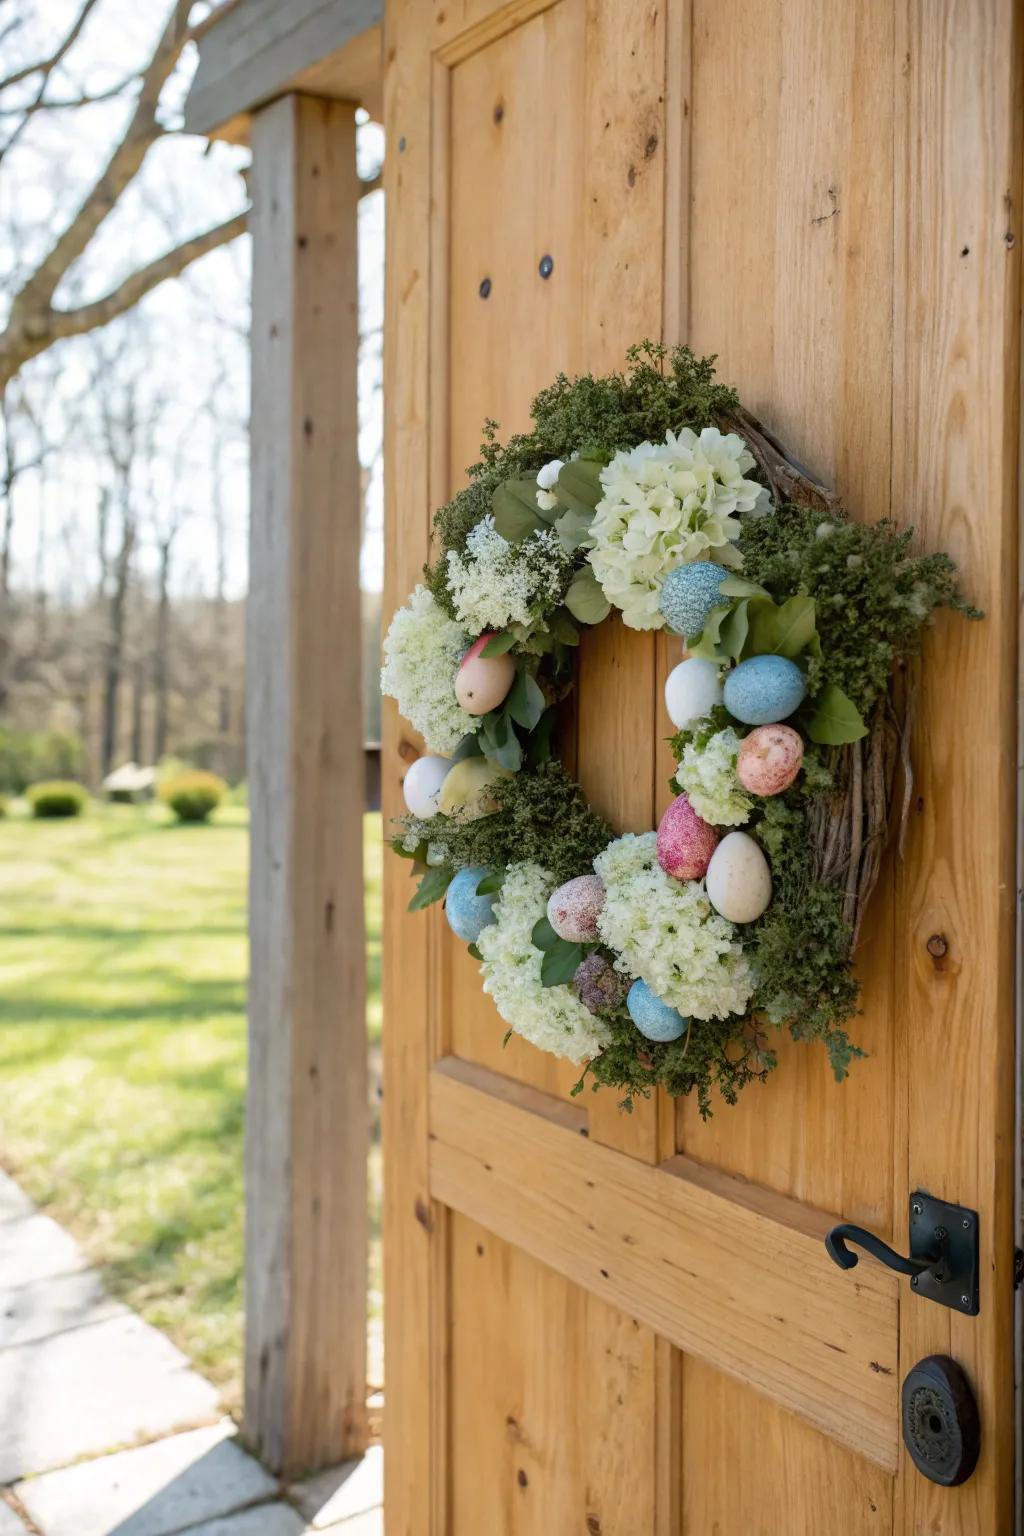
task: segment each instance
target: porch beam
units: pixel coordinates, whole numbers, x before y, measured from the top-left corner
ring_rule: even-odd
[[[357,446],[357,181],[354,104],[290,93],[252,116],[253,249],[251,570],[248,615],[247,706],[251,799],[249,1086],[246,1150],[246,1268],[245,1435],[267,1465],[287,1476],[337,1462],[365,1450],[367,1238],[366,1164],[368,1137],[362,854],[363,762],[359,604],[360,486]]]

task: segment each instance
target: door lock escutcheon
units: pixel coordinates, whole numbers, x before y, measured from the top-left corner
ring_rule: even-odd
[[[860,1256],[847,1245],[854,1242],[895,1272],[909,1276],[916,1294],[970,1316],[979,1314],[978,1277],[978,1214],[973,1210],[915,1191],[909,1199],[909,1256],[904,1257],[868,1229],[846,1222],[831,1228],[825,1239],[826,1249],[833,1261],[844,1270],[855,1268]]]

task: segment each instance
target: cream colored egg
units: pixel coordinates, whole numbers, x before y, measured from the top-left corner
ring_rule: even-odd
[[[460,706],[468,713],[475,716],[486,714],[503,702],[512,686],[515,676],[515,662],[509,653],[493,657],[482,656],[481,652],[493,636],[488,633],[479,637],[466,653],[461,662],[454,683],[456,697]]]
[[[676,666],[668,675],[665,685],[665,704],[670,719],[678,731],[707,715],[714,706],[722,701],[723,693],[718,665],[702,657],[691,657]]]
[[[434,815],[439,807],[439,795],[443,783],[452,766],[450,759],[436,755],[424,755],[416,760],[407,770],[403,783],[403,793],[408,810],[414,816],[424,818]]]
[[[772,882],[768,863],[758,843],[747,833],[735,830],[722,839],[712,855],[706,874],[706,888],[709,900],[720,915],[735,923],[750,923],[760,917],[768,907],[772,896]]]
[[[492,788],[502,779],[511,777],[510,772],[480,756],[464,758],[453,765],[442,783],[439,798],[439,809],[442,814],[463,821],[470,821],[492,813],[500,807]]]

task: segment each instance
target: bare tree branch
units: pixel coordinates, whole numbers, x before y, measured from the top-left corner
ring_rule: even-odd
[[[97,0],[85,0],[75,21],[56,49],[49,57],[18,69],[0,81],[1,92],[41,72],[45,76],[44,83],[58,66],[74,45],[81,33],[90,13],[97,4]]]

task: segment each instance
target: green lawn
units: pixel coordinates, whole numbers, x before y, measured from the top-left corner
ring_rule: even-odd
[[[242,1143],[244,1118],[247,812],[228,807],[207,827],[175,827],[161,808],[97,807],[82,821],[34,822],[14,815],[0,822],[0,1161],[41,1205],[76,1234],[112,1290],[164,1331],[223,1389],[230,1407],[238,1403],[242,1321]],[[375,1058],[380,1026],[380,817],[366,817],[371,983],[369,1023]],[[380,1289],[375,1252],[372,1287]],[[371,1185],[377,1193],[377,1157]]]

